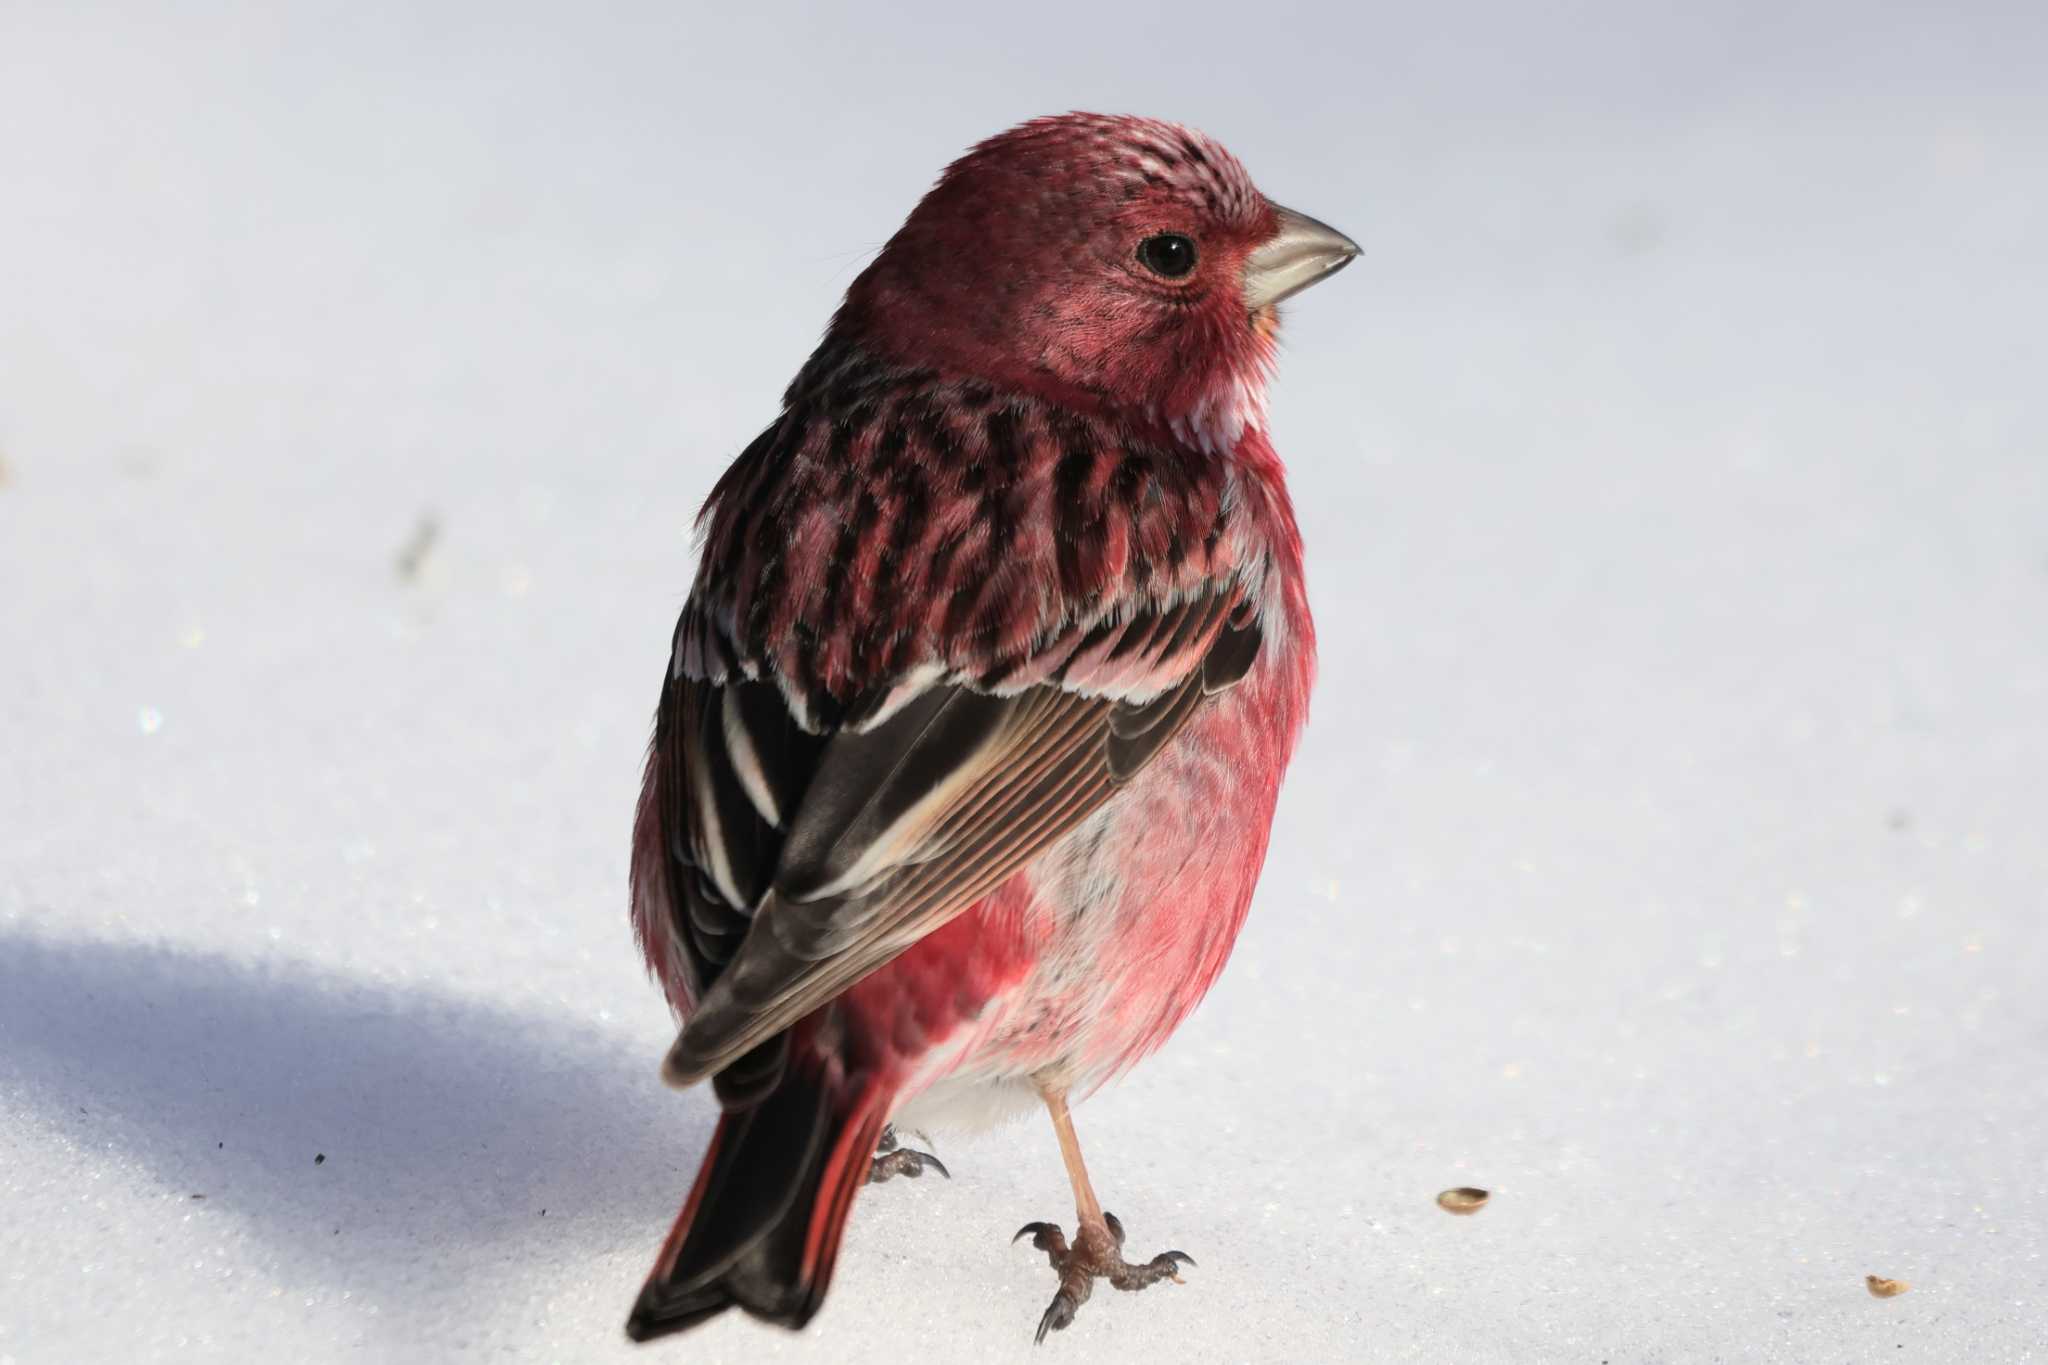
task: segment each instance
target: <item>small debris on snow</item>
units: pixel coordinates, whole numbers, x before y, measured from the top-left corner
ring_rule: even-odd
[[[1446,1211],[1456,1216],[1469,1216],[1477,1213],[1486,1205],[1490,1197],[1488,1190],[1471,1187],[1458,1187],[1442,1191],[1436,1198],[1438,1205]]]
[[[409,583],[417,582],[426,561],[438,541],[440,530],[438,517],[431,511],[422,513],[397,555],[396,570],[401,581]]]

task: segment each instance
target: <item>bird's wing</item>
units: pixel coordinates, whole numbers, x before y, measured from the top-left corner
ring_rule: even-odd
[[[654,756],[668,852],[674,931],[687,949],[694,1007],[667,1061],[666,1075],[679,1086],[719,1073],[721,1099],[740,1104],[779,1071],[777,1035],[979,899],[1094,811],[1157,754],[1207,698],[1245,676],[1261,645],[1256,613],[1236,581],[1207,583],[1172,602],[1110,612],[1061,632],[1019,672],[1042,680],[1017,688],[913,676],[853,707],[823,734],[806,731],[775,683],[732,676],[720,682],[676,670],[663,699]]]

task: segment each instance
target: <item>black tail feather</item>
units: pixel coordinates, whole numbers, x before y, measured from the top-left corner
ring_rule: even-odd
[[[722,1117],[697,1182],[626,1324],[627,1335],[638,1342],[686,1330],[736,1305],[758,1318],[794,1329],[804,1327],[821,1304],[854,1188],[862,1181],[887,1108],[876,1094],[840,1095],[820,1077],[792,1067],[757,1105]]]

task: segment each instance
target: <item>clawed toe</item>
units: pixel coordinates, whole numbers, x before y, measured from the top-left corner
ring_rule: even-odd
[[[914,1179],[919,1177],[928,1169],[936,1172],[943,1177],[950,1179],[950,1173],[940,1160],[929,1153],[901,1147],[876,1156],[872,1159],[867,1183],[882,1183],[899,1175]]]
[[[1111,1267],[1105,1274],[1115,1288],[1126,1290],[1140,1289],[1168,1278],[1176,1283],[1185,1283],[1178,1272],[1181,1263],[1192,1265],[1192,1259],[1179,1252],[1166,1252],[1141,1265],[1124,1264]]]
[[[950,1173],[942,1162],[932,1153],[901,1147],[892,1127],[885,1127],[870,1166],[867,1183],[882,1183],[899,1175],[914,1179],[920,1177],[927,1168],[950,1180]]]
[[[1040,1320],[1034,1338],[1035,1343],[1042,1344],[1048,1332],[1063,1330],[1073,1322],[1079,1304],[1063,1290],[1056,1294]]]

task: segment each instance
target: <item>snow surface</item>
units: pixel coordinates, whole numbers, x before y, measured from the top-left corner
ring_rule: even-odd
[[[965,8],[774,15],[646,4],[577,15],[517,5],[6,6],[0,35],[0,1361],[629,1359],[619,1324],[693,1173],[710,1106],[655,1082],[667,1021],[629,946],[623,889],[630,806],[672,619],[689,582],[688,520],[719,467],[765,422],[844,284],[953,153],[1020,117],[1079,105],[1178,116],[1224,138],[1274,196],[1349,229],[1367,257],[1293,306],[1274,418],[1305,521],[1326,666],[1259,900],[1229,973],[1170,1048],[1079,1115],[1097,1181],[1139,1248],[1193,1252],[1188,1285],[1094,1299],[1068,1334],[1032,1348],[1051,1273],[1007,1236],[1026,1219],[1072,1217],[1054,1142],[1037,1122],[937,1144],[955,1179],[891,1183],[862,1198],[827,1310],[801,1338],[732,1318],[644,1360],[2003,1361],[2048,1358],[2048,355],[2048,24],[2039,5],[1869,5],[1298,9]],[[1448,1218],[1432,1196],[1462,1183],[1495,1191],[1480,1216]],[[1910,1280],[1903,1298],[1866,1295],[1866,1272]]]

